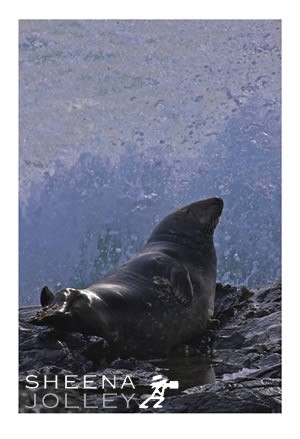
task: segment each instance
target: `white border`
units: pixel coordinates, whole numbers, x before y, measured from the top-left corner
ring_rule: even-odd
[[[2,275],[1,292],[1,337],[1,358],[1,412],[3,431],[19,434],[23,439],[37,434],[45,438],[59,437],[63,433],[82,438],[90,432],[95,435],[111,437],[136,435],[146,438],[175,431],[179,437],[189,434],[203,436],[239,438],[267,437],[280,438],[299,428],[295,423],[298,407],[299,392],[296,388],[299,381],[297,362],[299,341],[295,337],[300,332],[291,325],[299,323],[299,294],[297,286],[299,253],[296,249],[299,242],[297,206],[299,202],[297,179],[299,172],[298,150],[299,89],[298,84],[300,76],[297,61],[298,57],[299,25],[297,10],[291,6],[293,2],[253,1],[247,3],[239,1],[190,1],[178,2],[161,0],[148,2],[134,1],[110,1],[108,5],[100,1],[30,1],[11,1],[2,12],[1,37],[1,94],[3,98],[1,108],[2,151],[1,168],[1,271]],[[284,215],[283,219],[284,291],[284,415],[223,415],[183,414],[145,415],[75,415],[51,414],[35,416],[17,414],[17,325],[18,289],[17,274],[18,260],[17,211],[18,201],[17,176],[18,162],[17,147],[18,143],[17,110],[18,106],[17,85],[18,68],[17,63],[17,19],[43,19],[106,19],[119,18],[136,19],[140,18],[185,19],[283,19],[284,84],[283,153],[284,196],[283,201]],[[294,96],[298,99],[297,106],[291,102]]]
[[[256,0],[246,3],[242,3],[237,0],[213,0],[202,2],[195,0],[185,0],[184,2],[173,0],[154,0],[141,4],[141,0],[110,0],[109,4],[95,0],[86,0],[84,4],[80,1],[64,2],[57,0],[40,2],[31,0],[22,3],[21,0],[18,5],[17,17],[25,19],[138,19],[251,19],[280,19],[284,14],[282,2],[275,0],[270,3],[266,1]]]

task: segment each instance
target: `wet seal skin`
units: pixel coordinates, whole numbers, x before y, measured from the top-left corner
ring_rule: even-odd
[[[84,289],[64,288],[54,295],[46,285],[42,290],[40,297],[42,309],[29,321],[33,324],[49,326],[58,330],[80,332],[84,334],[101,336],[106,339],[112,352],[121,356],[134,356],[139,359],[155,355],[167,355],[172,348],[188,340],[204,330],[213,314],[216,283],[216,254],[213,239],[213,235],[223,209],[223,201],[217,197],[195,202],[177,210],[166,217],[158,224],[140,253],[96,283]]]

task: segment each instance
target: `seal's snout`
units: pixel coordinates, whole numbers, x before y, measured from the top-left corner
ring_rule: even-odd
[[[222,199],[218,197],[214,197],[212,200],[214,201],[214,203],[219,205],[223,207],[224,205],[224,203]]]
[[[221,198],[217,197],[212,197],[214,198],[210,198],[206,200],[203,201],[206,202],[207,205],[215,205],[223,208],[224,204],[223,200]]]
[[[220,216],[222,212],[224,205],[224,203],[222,199],[217,197],[213,197],[208,199],[202,200],[192,204],[191,206],[194,207],[195,211],[199,214],[201,215],[206,214],[215,216],[216,215]]]
[[[197,220],[200,225],[202,231],[212,234],[218,223],[223,210],[224,204],[223,200],[217,197],[213,197],[207,199],[196,202],[189,206],[192,213]]]
[[[224,205],[224,201],[220,198],[216,197],[212,199],[212,205],[213,205],[218,209],[219,213],[220,216],[223,210]]]

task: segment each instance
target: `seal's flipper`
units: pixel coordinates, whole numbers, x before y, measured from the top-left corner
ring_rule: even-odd
[[[177,264],[171,267],[170,275],[170,279],[172,290],[177,300],[182,304],[186,306],[191,303],[194,295],[193,287],[191,281],[189,273],[185,266]]]
[[[40,298],[40,302],[42,307],[45,307],[50,305],[54,300],[54,295],[51,291],[47,286],[44,286],[41,291]]]
[[[72,317],[70,313],[57,310],[50,307],[45,310],[43,309],[37,312],[35,316],[28,320],[29,323],[40,326],[48,326],[60,329],[68,330],[68,326],[70,326],[71,318]]]
[[[38,310],[35,316],[29,320],[29,323],[41,326],[49,326],[59,330],[68,331],[74,331],[81,330],[82,333],[86,333],[86,328],[89,322],[84,323],[86,327],[81,328],[80,323],[80,317],[81,309],[83,314],[90,309],[91,300],[87,293],[76,289],[68,288],[60,291],[54,296],[48,287],[44,287],[41,292],[41,300],[42,308]]]

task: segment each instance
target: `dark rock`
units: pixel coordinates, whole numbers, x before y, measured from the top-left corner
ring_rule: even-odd
[[[215,347],[221,349],[226,349],[235,348],[233,349],[241,348],[245,340],[244,336],[237,332],[233,332],[232,334],[219,337]]]
[[[280,398],[281,394],[280,387],[280,379],[262,379],[236,380],[228,382],[219,382],[213,385],[199,387],[189,394],[167,398],[162,409],[148,409],[147,412],[161,412],[166,413],[170,412],[193,413],[276,413],[281,411],[281,407]]]
[[[20,310],[20,387],[19,400],[20,412],[64,412],[68,413],[85,412],[147,412],[236,413],[281,412],[281,284],[277,283],[255,291],[249,291],[246,287],[237,288],[227,285],[217,284],[214,318],[206,332],[195,338],[187,345],[180,347],[166,360],[139,361],[134,358],[114,359],[110,358],[107,343],[101,337],[88,337],[78,333],[63,333],[28,324],[28,319],[35,313],[36,308],[24,308]],[[151,392],[150,384],[153,376],[158,374],[179,382],[179,390],[166,390],[163,408],[155,409],[150,405],[147,410],[139,409],[139,405]],[[123,397],[119,390],[101,388],[103,375],[112,380],[114,376],[119,384],[127,374],[131,377],[135,387],[130,404],[126,402],[126,388]],[[55,389],[56,400],[51,401],[51,388],[45,389],[41,386],[36,390],[26,388],[26,379],[27,375],[35,375],[37,383],[42,383],[45,375],[49,378],[57,376],[58,382],[62,387]],[[93,375],[97,390],[84,391],[83,374]],[[63,383],[66,375],[76,375],[74,382],[78,388],[65,390]],[[53,409],[45,407],[42,397],[49,398],[48,404],[57,404]],[[209,371],[210,380],[205,380],[204,375]],[[116,396],[110,396],[109,392],[117,392]],[[36,397],[36,405],[32,408],[34,401]]]

